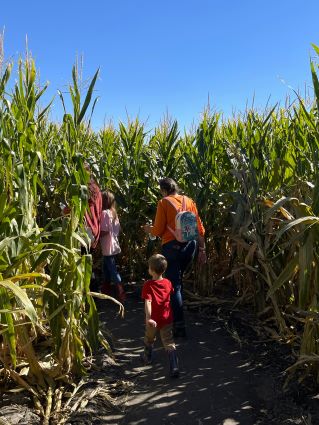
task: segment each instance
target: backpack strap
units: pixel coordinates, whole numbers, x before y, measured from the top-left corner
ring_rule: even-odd
[[[182,201],[182,211],[186,211],[186,198],[187,197],[183,196]]]
[[[181,211],[186,211],[186,196],[182,196],[182,206],[180,211],[180,209],[176,207],[175,203],[171,200],[169,196],[168,196],[164,198],[166,200],[172,205],[177,212],[177,213]]]
[[[171,204],[178,213],[178,209],[175,204],[169,197],[168,195],[167,197],[163,198],[169,202],[169,204]]]
[[[182,206],[180,211],[180,209],[176,207],[175,203],[170,199],[169,200],[169,196],[168,196],[163,199],[165,199],[173,206],[177,213],[179,213],[181,211],[185,211],[186,205],[186,200],[184,195],[182,198]],[[172,233],[175,239],[176,239],[176,231],[174,231],[171,227],[167,225],[168,230]]]

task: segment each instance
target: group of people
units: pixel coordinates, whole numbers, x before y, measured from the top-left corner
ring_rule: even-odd
[[[121,251],[118,240],[118,236],[120,231],[120,225],[116,209],[114,196],[112,192],[107,190],[101,191],[92,174],[89,164],[85,161],[84,168],[89,175],[88,190],[88,208],[85,214],[84,221],[86,232],[89,238],[91,251],[97,248],[100,243],[103,257],[103,272],[104,280],[101,286],[101,291],[106,294],[111,294],[111,282],[115,283],[116,295],[121,302],[124,302],[126,297],[120,274],[117,270],[115,258]],[[70,208],[62,204],[61,206],[63,215],[70,214]],[[82,254],[86,251],[82,246]]]
[[[159,182],[162,199],[158,202],[154,224],[149,224],[142,226],[145,232],[162,240],[161,254],[154,254],[148,261],[148,272],[151,278],[144,283],[142,291],[142,298],[145,304],[145,327],[144,350],[141,356],[142,360],[145,364],[151,364],[153,357],[153,347],[158,331],[169,358],[170,376],[175,377],[179,376],[178,360],[174,338],[186,336],[186,331],[183,307],[183,274],[196,255],[200,263],[206,262],[205,241],[204,237],[205,231],[194,201],[190,198],[181,194],[175,181],[170,178],[163,178]],[[101,292],[109,294],[111,290],[111,283],[115,284],[117,297],[121,302],[125,302],[125,293],[119,272],[116,265],[116,257],[121,251],[118,239],[120,224],[115,205],[115,199],[113,193],[107,190],[99,193],[92,177],[89,187],[90,192],[89,209],[86,215],[86,224],[92,234],[92,248],[96,247],[99,240],[103,256],[103,271],[104,281],[101,286]]]

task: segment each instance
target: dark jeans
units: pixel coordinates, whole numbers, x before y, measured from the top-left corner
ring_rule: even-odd
[[[121,284],[121,277],[117,270],[115,258],[116,256],[114,255],[112,256],[103,256],[103,273],[105,281],[110,283],[113,282],[117,284]]]
[[[184,271],[193,259],[195,255],[197,247],[197,241],[194,240],[189,242],[183,243],[174,240],[167,243],[162,246],[162,255],[166,258],[168,265],[164,276],[171,281],[174,288],[174,292],[171,297],[171,301],[174,319],[174,328],[181,328],[185,327],[183,308],[183,298],[182,294],[183,286],[182,280]]]

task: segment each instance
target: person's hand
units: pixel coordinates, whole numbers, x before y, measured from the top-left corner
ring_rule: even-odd
[[[62,215],[64,216],[70,214],[71,210],[70,207],[66,206],[65,205],[62,209]]]
[[[147,233],[150,234],[151,232],[151,230],[153,226],[151,224],[147,224],[143,226],[142,225],[143,230]]]
[[[204,249],[199,249],[198,256],[197,260],[199,265],[201,266],[207,263],[207,261],[206,250]]]
[[[155,327],[153,328],[157,327],[157,322],[152,319],[149,319],[147,323],[150,327]]]

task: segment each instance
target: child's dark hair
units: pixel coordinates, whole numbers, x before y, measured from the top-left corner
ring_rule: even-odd
[[[167,265],[167,261],[165,257],[163,255],[159,254],[154,254],[156,255],[153,255],[149,258],[148,263],[150,269],[159,275],[161,275],[166,271]]]
[[[113,219],[117,218],[117,214],[114,194],[110,191],[106,190],[102,192],[102,208],[103,210],[107,210],[109,209],[112,211],[113,215]]]
[[[180,190],[176,182],[171,178],[166,177],[159,180],[160,189],[165,190],[169,196],[170,195],[175,193],[179,193]]]

